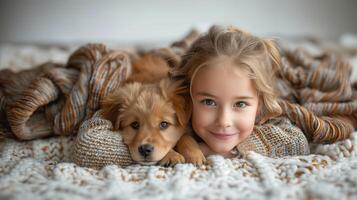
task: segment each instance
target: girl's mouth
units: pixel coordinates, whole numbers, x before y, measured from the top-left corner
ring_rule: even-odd
[[[216,138],[222,140],[228,140],[237,134],[238,133],[230,133],[218,132],[220,133],[213,132],[209,132]]]

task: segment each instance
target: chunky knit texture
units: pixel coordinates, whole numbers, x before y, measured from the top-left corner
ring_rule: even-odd
[[[94,111],[98,110],[100,100],[114,88],[118,86],[130,74],[131,66],[129,59],[129,54],[122,51],[109,51],[104,45],[98,44],[90,44],[79,49],[72,54],[68,60],[67,65],[63,66],[50,63],[44,64],[36,68],[16,73],[9,70],[5,70],[1,71],[0,80],[0,119],[7,124],[18,139],[27,140],[53,135],[67,135],[76,133],[81,122],[93,115]]]
[[[357,131],[350,138],[330,145],[318,145],[311,149],[311,155],[286,157],[278,159],[266,157],[250,151],[245,158],[224,159],[220,156],[212,156],[208,158],[208,164],[200,167],[196,167],[190,164],[179,164],[174,167],[167,168],[156,166],[131,165],[125,168],[115,165],[108,165],[98,170],[79,166],[73,163],[72,158],[75,142],[75,136],[60,136],[23,142],[11,139],[6,139],[0,142],[0,190],[0,199],[337,199],[357,199]]]
[[[310,153],[308,142],[303,132],[299,128],[294,125],[286,118],[276,118],[278,119],[273,119],[264,124],[255,126],[252,134],[244,141],[237,146],[238,153],[245,157],[249,151],[253,151],[265,156],[274,157],[278,157],[298,155],[306,155]]]
[[[91,118],[83,123],[78,133],[74,148],[73,161],[80,166],[89,167],[99,169],[108,164],[115,164],[119,166],[127,166],[133,163],[128,148],[123,142],[119,132],[112,131],[113,127],[110,121],[103,119],[99,111]],[[308,142],[302,131],[298,128],[290,123],[289,119],[283,118],[279,118],[269,121],[268,123],[255,127],[254,131],[247,140],[237,146],[238,153],[242,156],[246,156],[249,151],[254,151],[263,155],[271,157],[277,157],[299,155],[306,155],[310,152]]]
[[[92,118],[84,122],[79,129],[74,148],[73,161],[77,164],[81,166],[89,167],[99,169],[106,165],[113,164],[120,166],[125,167],[133,163],[129,151],[128,147],[124,144],[121,136],[119,132],[114,132],[112,123],[108,120],[104,119],[100,116],[100,112],[97,112]]]
[[[329,143],[347,138],[352,131],[357,129],[357,90],[351,82],[351,65],[341,57],[339,57],[334,54],[328,53],[318,56],[313,56],[302,49],[297,49],[293,51],[287,50],[282,51],[283,55],[282,60],[282,68],[279,72],[278,88],[283,99],[280,103],[284,111],[284,115],[288,117],[293,122],[304,131],[309,140],[319,143]]]

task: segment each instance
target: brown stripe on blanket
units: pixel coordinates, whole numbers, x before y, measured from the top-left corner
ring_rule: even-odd
[[[318,143],[329,143],[347,138],[353,130],[357,129],[357,93],[350,80],[351,70],[351,65],[340,57],[333,54],[327,54],[317,57],[313,57],[300,48],[294,51],[283,50],[282,69],[279,74],[278,87],[283,99],[280,104],[283,108],[285,115],[303,130],[308,139]]]

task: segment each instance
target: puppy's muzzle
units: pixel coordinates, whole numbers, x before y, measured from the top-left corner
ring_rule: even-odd
[[[153,146],[150,144],[142,144],[144,145],[140,145],[138,148],[138,150],[142,157],[143,156],[145,158],[149,157],[153,152],[154,150],[154,146]]]

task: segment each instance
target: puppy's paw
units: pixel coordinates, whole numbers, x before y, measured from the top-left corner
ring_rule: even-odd
[[[187,163],[191,163],[197,166],[199,166],[205,164],[207,162],[205,157],[203,153],[200,149],[199,149],[192,151],[188,154],[185,155],[185,160]]]
[[[171,167],[175,165],[180,163],[184,163],[185,162],[185,158],[180,154],[173,150],[170,150],[167,154],[159,163],[161,166],[167,166],[165,167],[169,166]]]

